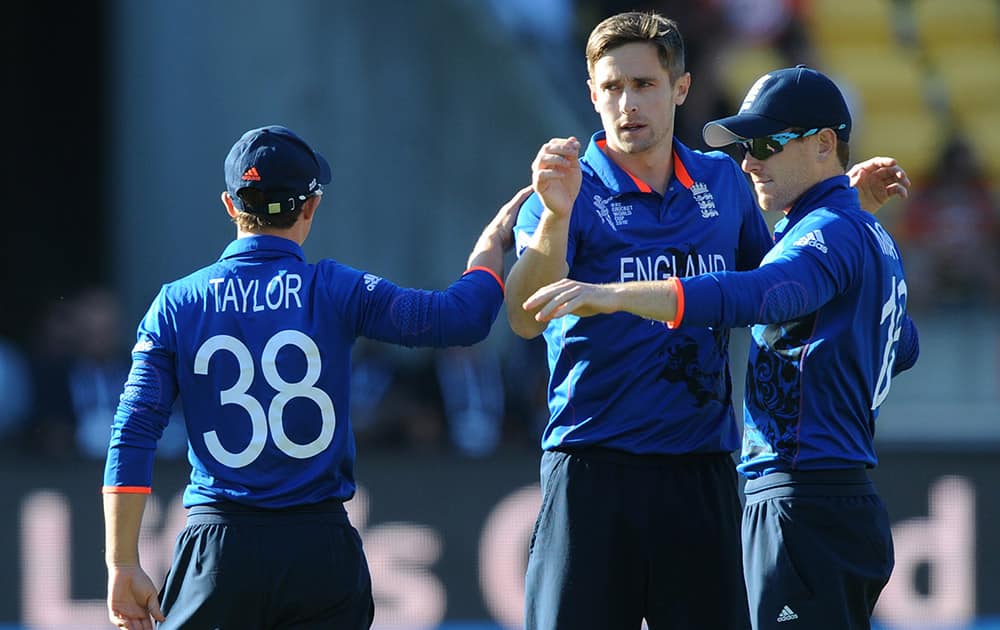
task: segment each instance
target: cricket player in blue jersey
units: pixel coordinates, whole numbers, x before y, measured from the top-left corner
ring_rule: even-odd
[[[531,189],[526,187],[489,222],[470,253],[467,271],[444,291],[411,290],[329,259],[309,264],[301,250],[331,175],[328,163],[301,138],[280,125],[250,130],[235,143],[225,161],[226,192],[221,197],[238,233],[216,262],[162,288],[138,328],[132,367],[115,417],[104,477],[109,617],[114,624],[128,629],[171,628],[263,629],[268,628],[369,628],[374,614],[370,575],[357,531],[351,526],[343,504],[355,494],[355,444],[349,417],[349,378],[352,344],[360,336],[406,346],[471,345],[486,337],[502,304],[503,256],[514,245],[512,228],[518,208]],[[138,537],[145,499],[151,488],[154,450],[178,395],[182,399],[192,472],[182,500],[189,513],[160,596],[138,561]]]
[[[674,109],[685,101],[692,77],[684,70],[684,44],[676,23],[656,13],[629,12],[609,17],[592,31],[587,45],[590,97],[603,123],[580,159],[576,139],[554,139],[542,147],[533,165],[535,195],[524,203],[515,230],[519,258],[506,282],[508,319],[521,337],[544,336],[548,346],[550,419],[542,437],[541,475],[543,499],[531,543],[526,578],[526,627],[530,630],[638,630],[644,618],[652,630],[683,628],[742,630],[750,626],[740,555],[740,498],[732,454],[739,444],[728,359],[729,327],[689,326],[673,330],[624,312],[586,319],[571,315],[551,322],[539,321],[520,306],[536,289],[562,278],[598,283],[648,281],[754,269],[774,243],[739,165],[725,154],[693,151],[673,137]],[[892,194],[905,194],[909,182],[893,160],[877,157],[852,170],[867,208],[877,209]]]
[[[867,629],[878,596],[889,579],[894,561],[888,514],[865,470],[878,464],[873,441],[878,410],[888,393],[892,376],[914,365],[919,351],[917,331],[906,311],[907,286],[898,247],[873,215],[863,210],[846,174],[851,117],[841,92],[827,76],[801,65],[768,73],[755,82],[737,115],[707,124],[703,134],[710,147],[740,142],[746,153],[741,166],[750,175],[761,209],[785,211],[775,230],[776,243],[755,271],[718,270],[696,276],[630,283],[589,284],[565,279],[537,291],[523,306],[541,321],[554,323],[598,314],[628,312],[679,331],[707,326],[717,329],[753,325],[746,387],[742,457],[738,469],[748,478],[742,528],[744,569],[754,630],[801,627],[813,630]]]

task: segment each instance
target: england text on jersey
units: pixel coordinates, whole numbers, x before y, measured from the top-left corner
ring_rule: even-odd
[[[724,256],[720,254],[684,254],[679,257],[671,253],[654,257],[648,256],[641,257],[637,256],[621,257],[619,281],[663,280],[672,276],[686,277],[713,272],[726,271],[726,261]]]

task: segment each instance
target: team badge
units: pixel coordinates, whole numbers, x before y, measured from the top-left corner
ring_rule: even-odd
[[[719,212],[716,208],[715,200],[707,185],[701,182],[694,182],[691,187],[690,190],[701,211],[702,217],[706,219],[719,216]]]

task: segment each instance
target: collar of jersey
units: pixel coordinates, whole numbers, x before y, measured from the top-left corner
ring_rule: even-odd
[[[778,239],[793,226],[811,212],[819,208],[834,207],[860,209],[859,200],[856,192],[850,185],[850,179],[845,175],[839,175],[820,182],[807,190],[792,206],[786,216],[775,225],[775,232]]]
[[[614,162],[602,149],[606,142],[606,132],[602,130],[593,134],[584,156],[584,160],[611,193],[618,195],[631,192],[637,192],[648,193],[653,192],[649,186]],[[691,151],[674,137],[673,144],[675,164],[680,162],[681,169],[675,167],[673,177],[679,180],[685,188],[690,188],[691,184],[688,169],[682,168],[691,163],[690,157]]]
[[[304,252],[297,243],[289,239],[268,235],[255,235],[236,239],[226,247],[219,260],[226,259],[261,252],[274,252],[294,256],[304,262],[305,258]]]

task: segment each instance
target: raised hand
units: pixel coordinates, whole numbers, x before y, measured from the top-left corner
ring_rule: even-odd
[[[491,228],[495,229],[501,245],[505,252],[513,248],[514,238],[513,230],[520,208],[525,200],[529,197],[533,190],[532,186],[526,186],[521,189],[506,203],[500,208],[490,224]]]
[[[582,175],[579,161],[580,143],[574,136],[569,138],[553,138],[541,147],[532,165],[532,185],[546,209],[561,217],[568,217],[579,192],[582,180]]]
[[[871,213],[875,213],[893,196],[897,196],[902,199],[907,199],[911,183],[905,171],[900,167],[895,159],[888,157],[875,157],[853,166],[847,173],[853,186],[858,192],[862,208]]]

